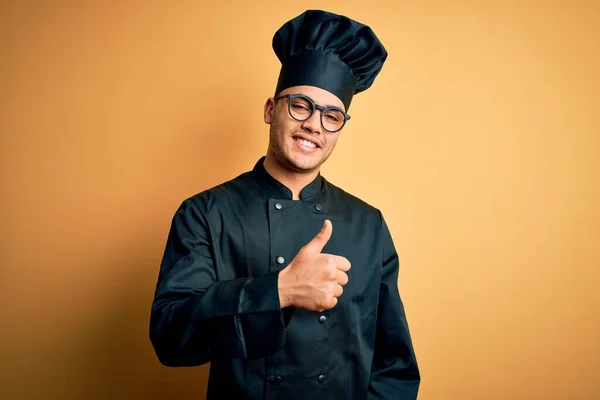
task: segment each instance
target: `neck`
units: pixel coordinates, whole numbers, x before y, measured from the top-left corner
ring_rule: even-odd
[[[301,190],[313,181],[319,173],[319,169],[308,172],[302,172],[294,171],[284,167],[267,154],[263,164],[266,171],[275,179],[290,189],[293,196],[293,200],[300,200],[300,194]]]

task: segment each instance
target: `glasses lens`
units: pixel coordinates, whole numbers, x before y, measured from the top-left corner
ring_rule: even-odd
[[[344,114],[340,110],[326,109],[322,116],[322,123],[324,128],[329,131],[337,131],[343,126],[344,122]]]
[[[301,97],[296,97],[291,100],[289,109],[292,117],[300,121],[304,121],[310,117],[313,111],[313,107],[309,100]]]

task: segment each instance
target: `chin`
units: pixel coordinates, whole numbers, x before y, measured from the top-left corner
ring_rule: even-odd
[[[322,165],[321,160],[308,159],[304,156],[298,156],[294,157],[288,157],[288,164],[295,170],[301,172],[310,172],[320,167],[321,163]]]

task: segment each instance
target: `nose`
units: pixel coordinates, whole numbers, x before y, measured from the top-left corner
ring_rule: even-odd
[[[320,114],[321,110],[316,109],[315,110],[310,117],[306,120],[302,122],[302,128],[310,132],[315,133],[320,133],[321,131],[321,118]]]

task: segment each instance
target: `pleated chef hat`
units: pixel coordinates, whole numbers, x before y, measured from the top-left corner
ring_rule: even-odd
[[[304,85],[319,87],[334,94],[344,103],[347,112],[354,95],[368,89],[373,83],[389,54],[370,27],[344,16],[320,10],[309,10],[287,22],[274,34],[272,45],[275,53],[282,64],[275,94],[289,87]]]

